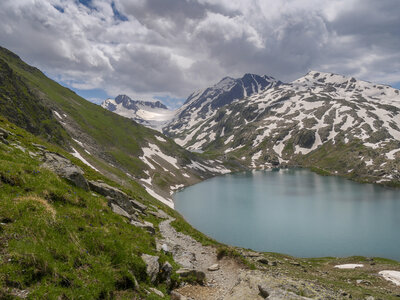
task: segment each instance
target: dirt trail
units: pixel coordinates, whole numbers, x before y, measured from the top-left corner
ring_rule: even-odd
[[[215,248],[210,246],[204,246],[191,237],[176,231],[170,224],[174,219],[170,217],[159,224],[160,232],[163,238],[157,241],[157,246],[159,250],[166,245],[173,256],[175,261],[184,268],[192,269],[204,272],[206,276],[206,283],[204,286],[196,285],[188,285],[175,290],[190,299],[201,300],[216,300],[223,299],[238,300],[249,299],[265,299],[260,294],[258,286],[261,285],[267,288],[270,295],[269,299],[309,299],[281,289],[282,281],[289,283],[292,281],[288,278],[277,277],[260,270],[250,270],[240,265],[233,259],[228,257],[218,260]],[[208,268],[215,264],[219,264],[219,270],[215,271],[209,271]]]
[[[206,286],[189,286],[178,289],[181,294],[194,299],[224,299],[237,283],[240,273],[244,271],[233,259],[225,259],[217,260],[217,254],[215,248],[208,246],[204,246],[189,236],[183,234],[176,231],[170,224],[174,219],[171,218],[160,223],[159,228],[164,239],[158,241],[158,247],[161,248],[162,244],[166,244],[173,255],[175,261],[183,267],[202,271],[206,274],[207,282]],[[208,271],[208,267],[219,263],[219,270],[215,271]]]

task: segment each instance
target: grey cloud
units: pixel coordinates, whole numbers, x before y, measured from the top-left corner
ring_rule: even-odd
[[[271,75],[286,81],[295,79],[311,69],[336,72],[378,82],[387,83],[400,81],[400,18],[400,7],[397,0],[376,1],[372,0],[335,0],[335,7],[330,0],[269,1],[265,0],[220,1],[206,0],[93,0],[90,8],[78,4],[73,0],[41,0],[23,2],[10,0],[3,0],[0,4],[0,44],[11,49],[28,61],[53,75],[81,88],[103,88],[112,96],[121,92],[136,96],[168,95],[180,98],[188,96],[193,90],[207,86],[225,76],[239,76],[248,72]],[[117,10],[121,16],[114,15]]]

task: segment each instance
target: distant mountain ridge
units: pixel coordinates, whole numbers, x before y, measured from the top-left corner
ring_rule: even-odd
[[[155,101],[133,100],[127,95],[119,95],[114,99],[108,99],[102,102],[101,106],[106,109],[116,113],[120,115],[131,119],[143,125],[156,130],[161,131],[162,126],[172,118],[174,114],[174,112],[170,110],[160,101]]]

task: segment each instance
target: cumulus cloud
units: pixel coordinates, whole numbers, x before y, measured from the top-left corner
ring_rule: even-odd
[[[202,0],[4,0],[0,4],[0,44],[14,51],[30,63],[36,65],[51,76],[79,89],[104,89],[111,97],[123,92],[137,98],[162,97],[185,98],[194,90],[207,86],[225,76],[239,76],[248,72],[271,75],[285,81],[294,80],[311,69],[339,73],[382,83],[400,82],[400,7],[397,0],[375,1],[371,0]]]

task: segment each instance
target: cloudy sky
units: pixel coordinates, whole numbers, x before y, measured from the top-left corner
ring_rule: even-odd
[[[95,102],[122,93],[141,99],[160,98],[172,107],[176,106],[193,91],[214,83],[226,76],[238,77],[246,73],[267,74],[284,81],[291,81],[312,70],[327,71],[394,86],[400,89],[400,0],[155,0],[0,0],[0,45],[14,51],[29,63],[35,65],[52,78],[73,89],[86,98]]]

